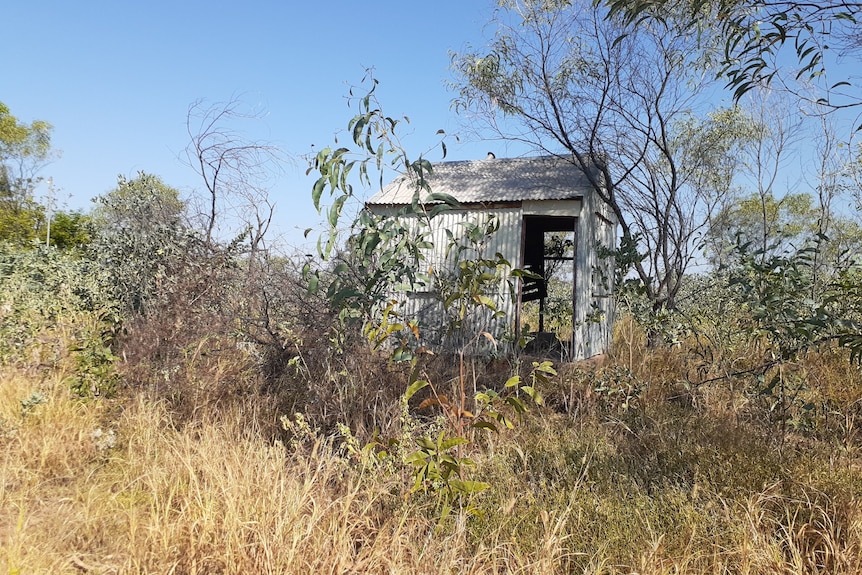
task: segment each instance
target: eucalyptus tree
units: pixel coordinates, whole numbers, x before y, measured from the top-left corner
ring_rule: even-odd
[[[133,180],[120,176],[116,188],[94,199],[96,206],[92,213],[95,235],[91,248],[97,261],[110,275],[117,299],[127,311],[142,312],[170,283],[196,243],[186,221],[186,207],[177,190],[165,184],[156,176],[140,172]]]
[[[44,210],[33,197],[34,188],[38,182],[38,172],[51,158],[51,138],[52,126],[45,121],[35,120],[28,124],[21,121],[12,114],[7,106],[0,102],[0,239],[20,243],[25,243],[34,239],[44,217]]]
[[[454,55],[452,60],[459,76],[456,108],[474,115],[482,130],[499,137],[521,141],[541,151],[566,158],[583,169],[598,196],[611,208],[620,223],[621,253],[626,252],[632,269],[653,309],[673,308],[682,278],[697,253],[698,241],[708,227],[711,214],[730,199],[733,172],[736,166],[734,145],[747,139],[748,121],[736,108],[701,113],[714,79],[707,69],[709,55],[701,51],[698,39],[672,17],[635,25],[611,16],[604,6],[587,1],[551,2],[536,0],[504,1],[495,21],[496,35],[487,50]]]
[[[647,27],[663,22],[665,13],[670,9],[680,14],[680,23],[694,35],[711,43],[717,40],[722,48],[719,55],[720,70],[737,99],[759,85],[784,86],[802,97],[828,109],[862,106],[857,77],[852,66],[843,66],[842,59],[856,60],[859,54],[860,40],[859,20],[862,16],[862,3],[843,0],[822,0],[815,2],[788,0],[720,0],[716,1],[692,0],[602,0],[613,16],[622,16],[627,23]],[[798,65],[790,65],[784,53],[791,49]],[[814,92],[801,87],[800,82],[817,88]]]

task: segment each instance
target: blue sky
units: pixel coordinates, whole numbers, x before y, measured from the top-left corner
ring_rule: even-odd
[[[152,172],[187,195],[201,186],[198,176],[179,159],[189,140],[185,124],[188,107],[201,98],[211,103],[237,98],[265,115],[262,119],[237,126],[251,139],[265,140],[279,146],[291,160],[271,187],[270,196],[276,203],[276,227],[290,245],[302,243],[302,230],[321,221],[310,204],[311,177],[306,176],[304,155],[329,144],[355,112],[347,107],[348,86],[358,84],[370,66],[380,82],[379,96],[388,116],[408,115],[412,120],[405,146],[415,156],[436,141],[435,132],[441,128],[451,135],[460,131],[462,121],[449,109],[453,95],[445,85],[451,78],[449,52],[484,45],[492,31],[485,27],[496,9],[494,0],[439,0],[427,3],[386,0],[310,2],[191,0],[132,2],[116,0],[85,0],[81,2],[30,0],[8,2],[2,11],[4,36],[0,52],[5,71],[0,82],[0,98],[21,121],[44,120],[54,124],[54,148],[63,154],[43,170],[42,176],[53,178],[59,200],[67,209],[89,209],[91,198],[115,187],[118,173],[131,178],[139,171]],[[498,142],[478,142],[463,138],[460,144],[450,141],[448,159],[476,159],[493,150],[498,157],[522,155],[530,150]],[[842,71],[859,65],[852,58],[840,64]]]
[[[0,53],[4,66],[0,98],[21,121],[44,120],[54,124],[53,144],[63,154],[41,173],[52,177],[60,199],[71,209],[88,209],[91,198],[115,187],[117,175],[133,176],[140,170],[156,174],[185,193],[199,186],[197,176],[177,159],[188,142],[185,123],[188,106],[200,98],[212,102],[236,98],[265,113],[264,119],[240,127],[249,137],[273,142],[294,159],[270,191],[277,204],[277,222],[292,243],[302,236],[293,230],[309,227],[318,219],[310,205],[311,178],[306,176],[303,154],[329,144],[354,113],[345,104],[349,85],[358,84],[369,66],[380,82],[379,96],[388,115],[409,115],[412,135],[405,141],[408,150],[418,153],[431,143],[438,128],[457,133],[461,124],[450,109],[449,51],[484,44],[483,31],[495,8],[492,0],[438,0],[429,4],[388,0],[311,2],[245,1],[91,1],[75,2],[31,0],[4,5],[4,37]],[[499,156],[516,155],[499,143],[449,143],[449,159],[476,159],[493,149]]]

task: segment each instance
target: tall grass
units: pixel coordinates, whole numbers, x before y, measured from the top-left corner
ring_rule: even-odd
[[[546,560],[543,556],[512,556],[502,542],[478,551],[469,547],[465,523],[442,534],[423,501],[406,500],[399,478],[370,475],[338,455],[332,443],[319,438],[309,446],[290,448],[280,443],[263,440],[239,407],[177,427],[164,405],[137,396],[116,402],[83,402],[68,397],[60,380],[38,383],[26,374],[3,372],[2,402],[4,429],[0,506],[0,563],[8,573],[298,573],[502,572],[512,567],[528,570]],[[46,400],[22,416],[19,399],[30,395],[36,387],[48,393]],[[104,441],[110,431],[117,437],[113,445]]]
[[[838,412],[821,427],[794,432],[781,454],[767,422],[741,394],[742,381],[686,386],[688,361],[679,351],[645,349],[633,325],[628,330],[606,364],[562,369],[555,388],[544,390],[551,408],[531,411],[514,430],[488,436],[472,445],[473,476],[492,485],[442,520],[433,494],[412,493],[408,466],[371,464],[344,448],[344,438],[307,428],[299,434],[276,433],[279,405],[256,385],[252,357],[210,338],[206,344],[187,346],[176,397],[151,387],[130,388],[113,399],[81,399],[70,394],[67,377],[74,364],[60,357],[49,365],[9,365],[0,369],[0,573],[640,573],[644,574],[721,573],[862,573],[862,478],[853,410],[858,375],[826,355],[811,356],[806,364],[813,388]],[[371,381],[380,364],[348,360],[356,381]],[[398,422],[388,421],[389,433],[397,433]],[[398,410],[396,406],[381,410],[379,418]],[[353,429],[361,445],[369,436]],[[478,378],[494,371],[477,369]]]

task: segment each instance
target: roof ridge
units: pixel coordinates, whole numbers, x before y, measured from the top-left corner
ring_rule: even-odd
[[[483,158],[459,160],[449,160],[431,161],[432,165],[437,164],[453,164],[476,163],[500,163],[522,161],[530,161],[551,159],[564,161],[568,161],[565,157],[551,154],[544,154],[546,155],[530,156]]]

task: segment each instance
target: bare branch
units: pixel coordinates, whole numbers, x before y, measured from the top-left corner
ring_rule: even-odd
[[[584,170],[596,193],[617,216],[623,240],[628,246],[637,239],[646,250],[645,258],[632,264],[655,308],[673,307],[682,277],[696,253],[696,238],[707,224],[706,216],[730,190],[725,180],[704,176],[734,165],[722,158],[731,153],[727,144],[712,152],[716,142],[705,137],[692,140],[679,130],[720,126],[692,111],[699,93],[711,83],[700,60],[697,38],[671,21],[637,27],[608,18],[605,9],[586,1],[558,5],[534,0],[520,0],[498,22],[498,33],[487,54],[456,55],[453,60],[462,78],[456,108],[473,111],[486,130],[498,137],[513,136],[540,149],[569,159]],[[734,134],[726,131],[721,138],[734,138]]]
[[[190,142],[185,151],[185,162],[199,174],[205,191],[199,213],[207,247],[213,247],[217,241],[222,240],[220,226],[235,230],[234,237],[246,234],[253,255],[261,247],[271,224],[275,205],[269,197],[269,188],[275,175],[279,173],[285,156],[278,148],[266,142],[249,139],[232,126],[238,122],[263,119],[260,111],[246,111],[243,103],[235,98],[224,102],[208,104],[200,99],[189,107],[186,124]]]

